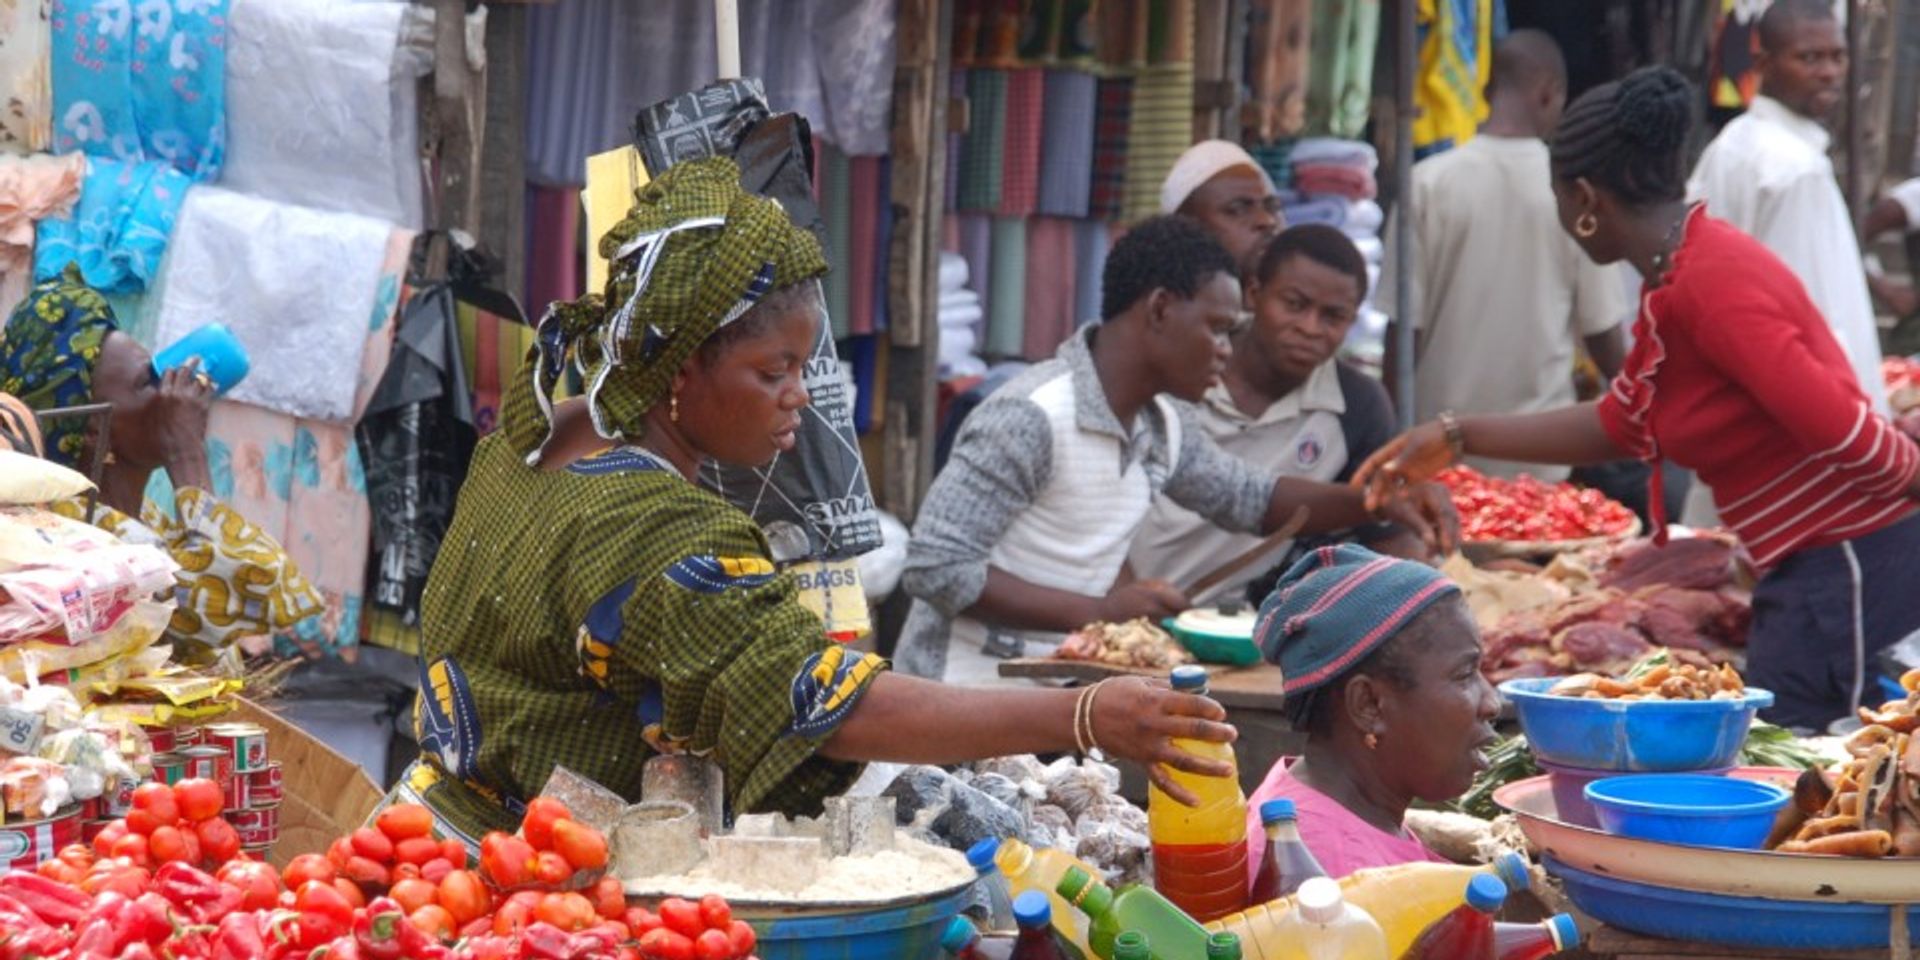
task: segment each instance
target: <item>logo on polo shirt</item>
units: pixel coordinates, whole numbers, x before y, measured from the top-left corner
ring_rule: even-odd
[[[1304,468],[1310,468],[1317,464],[1325,454],[1326,450],[1325,444],[1314,433],[1308,433],[1301,437],[1296,447],[1296,459],[1299,465]]]

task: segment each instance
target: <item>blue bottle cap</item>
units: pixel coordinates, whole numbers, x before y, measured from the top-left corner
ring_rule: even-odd
[[[1468,905],[1479,912],[1491,914],[1496,912],[1503,906],[1508,894],[1506,885],[1497,877],[1485,874],[1477,874],[1471,878],[1466,891],[1465,900]]]
[[[1294,800],[1286,798],[1279,798],[1262,803],[1259,809],[1262,824],[1268,824],[1283,820],[1297,820],[1297,812]]]
[[[1015,900],[1013,905],[1015,920],[1021,927],[1040,927],[1049,925],[1051,921],[1051,906],[1046,896],[1038,891],[1030,890],[1019,895]]]
[[[1563,913],[1554,916],[1547,922],[1554,937],[1558,950],[1572,950],[1581,943],[1581,934],[1574,920],[1570,915]]]
[[[1170,681],[1173,689],[1185,692],[1197,692],[1207,690],[1209,675],[1205,666],[1193,665],[1182,665],[1171,670]]]
[[[981,876],[997,870],[995,859],[1000,847],[1000,840],[990,837],[981,840],[968,849],[966,856],[969,863]]]
[[[1516,852],[1508,852],[1500,855],[1494,862],[1495,873],[1505,884],[1510,892],[1524,892],[1530,890],[1531,878],[1526,857]]]
[[[973,923],[963,916],[956,916],[944,932],[940,941],[943,948],[950,953],[958,954],[978,938],[978,933]]]

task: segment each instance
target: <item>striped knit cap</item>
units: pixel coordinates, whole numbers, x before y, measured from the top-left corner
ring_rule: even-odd
[[[1315,549],[1288,570],[1262,605],[1253,636],[1267,660],[1282,668],[1284,694],[1290,696],[1323,686],[1340,678],[1437,600],[1461,593],[1458,586],[1428,565],[1384,556],[1357,545],[1343,544]]]

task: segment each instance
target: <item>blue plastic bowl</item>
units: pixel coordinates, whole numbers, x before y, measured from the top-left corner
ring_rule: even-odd
[[[1543,858],[1546,871],[1561,881],[1566,893],[1578,909],[1596,920],[1622,930],[1667,939],[1766,950],[1864,950],[1889,946],[1892,918],[1888,905],[1838,902],[1820,903],[1720,895],[1670,889],[1579,871],[1546,854]]]
[[[1554,696],[1546,692],[1559,678],[1529,678],[1506,681],[1498,689],[1515,707],[1521,726],[1536,757],[1549,763],[1592,771],[1639,772],[1686,772],[1734,766],[1756,713],[1774,702],[1772,692],[1750,686],[1742,699],[1698,701],[1630,701]]]
[[[942,955],[940,940],[948,925],[967,903],[972,889],[970,884],[938,898],[906,906],[865,911],[761,920],[748,917],[757,937],[756,955],[764,960],[933,960]]]
[[[1771,831],[1777,812],[1792,798],[1790,792],[1777,785],[1757,781],[1695,774],[1638,774],[1593,781],[1584,790],[1603,831],[1615,835],[1682,845],[1757,849]]]

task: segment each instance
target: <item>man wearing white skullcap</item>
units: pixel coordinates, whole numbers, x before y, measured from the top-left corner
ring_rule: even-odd
[[[1178,160],[1164,181],[1161,193],[1161,212],[1184,215],[1203,225],[1227,249],[1244,274],[1258,255],[1260,248],[1282,228],[1280,205],[1273,183],[1256,161],[1239,145],[1223,140],[1207,140],[1190,147]]]

